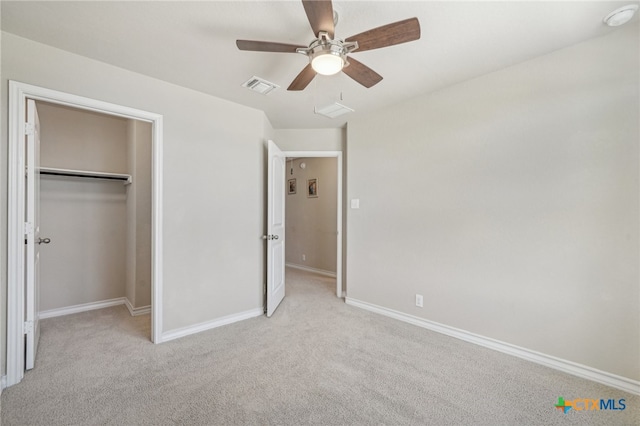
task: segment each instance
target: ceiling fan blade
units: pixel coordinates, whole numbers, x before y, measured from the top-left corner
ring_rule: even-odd
[[[328,33],[329,38],[334,39],[334,15],[331,0],[302,0],[303,6],[314,34],[317,37],[319,37],[319,32],[324,31]]]
[[[418,19],[414,17],[401,21],[389,24],[366,31],[348,38],[344,41],[349,42],[358,41],[358,48],[355,52],[365,51],[399,44],[420,39],[420,25]]]
[[[369,67],[356,60],[351,57],[348,58],[349,66],[344,67],[342,71],[354,80],[362,85],[367,88],[369,88],[380,82],[383,78]]]
[[[304,46],[300,46],[288,44],[273,42],[258,41],[248,40],[236,40],[236,45],[240,50],[249,51],[274,52],[285,53],[297,53],[296,49],[300,47],[305,48]]]
[[[313,79],[316,75],[316,73],[309,63],[296,77],[287,89],[287,90],[292,91],[299,91],[305,89],[308,85]]]

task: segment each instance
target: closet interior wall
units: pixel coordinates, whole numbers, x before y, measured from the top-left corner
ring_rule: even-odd
[[[47,167],[133,175],[133,184],[125,185],[119,181],[109,181],[80,177],[41,176],[40,205],[40,222],[41,236],[51,238],[51,244],[41,246],[40,275],[41,284],[40,311],[44,312],[115,299],[128,299],[131,308],[142,308],[150,305],[151,258],[150,254],[151,188],[151,124],[42,102],[37,102],[41,126],[41,167]]]
[[[126,298],[134,309],[141,309],[151,306],[151,227],[152,207],[151,193],[152,189],[151,174],[151,166],[152,150],[151,146],[152,134],[152,128],[150,123],[133,120],[127,120],[127,156],[128,172],[132,177],[132,183],[127,186],[127,225],[126,278]]]

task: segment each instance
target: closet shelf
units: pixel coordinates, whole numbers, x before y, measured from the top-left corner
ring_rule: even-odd
[[[46,167],[40,167],[40,174],[44,175],[78,177],[98,179],[116,181],[120,181],[127,185],[132,183],[132,176],[128,174],[109,173],[101,172],[77,170]]]

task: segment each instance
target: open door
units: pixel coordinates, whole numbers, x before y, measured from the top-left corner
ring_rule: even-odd
[[[267,317],[271,316],[285,296],[285,175],[286,159],[284,154],[273,141],[268,141],[268,183],[267,196],[268,200],[267,225],[267,296],[266,305]]]
[[[39,280],[39,247],[41,243],[48,243],[49,239],[41,239],[39,226],[40,218],[39,200],[40,196],[40,126],[35,100],[27,99],[27,122],[25,127],[26,159],[26,188],[25,237],[26,247],[25,272],[26,276],[25,285],[25,325],[24,329],[26,340],[25,369],[28,370],[34,368],[40,332],[39,323],[39,297],[40,293]]]

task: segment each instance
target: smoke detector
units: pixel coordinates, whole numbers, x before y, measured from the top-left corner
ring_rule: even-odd
[[[638,9],[638,5],[634,4],[621,7],[608,14],[603,20],[607,25],[613,27],[620,26],[626,23],[632,19],[634,14]]]

